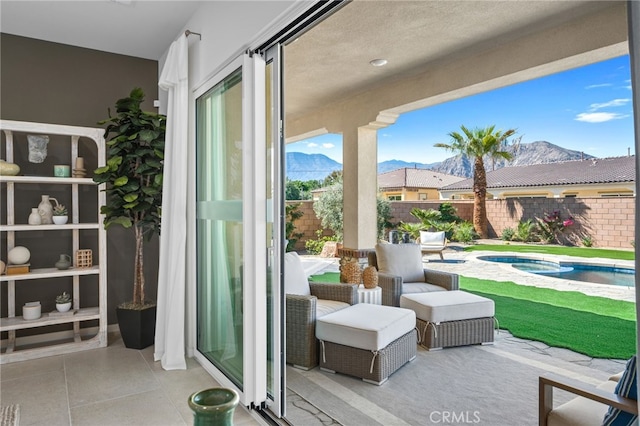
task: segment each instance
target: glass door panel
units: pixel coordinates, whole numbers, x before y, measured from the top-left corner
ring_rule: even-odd
[[[236,385],[243,390],[243,262],[243,146],[242,69],[237,69],[196,100],[197,123],[196,134],[196,227],[197,263],[196,269],[197,283],[197,348],[200,353]]]

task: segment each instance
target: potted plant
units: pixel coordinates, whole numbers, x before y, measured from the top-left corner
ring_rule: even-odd
[[[133,297],[131,301],[120,304],[116,310],[121,334],[126,347],[141,349],[154,343],[156,303],[146,298],[143,253],[144,241],[160,231],[162,195],[164,148],[166,125],[166,117],[160,114],[142,111],[141,104],[144,99],[144,92],[139,88],[134,88],[128,97],[120,99],[116,102],[116,115],[112,117],[109,109],[109,118],[100,122],[100,126],[106,124],[105,135],[107,142],[107,164],[95,170],[93,180],[98,183],[106,183],[107,202],[100,210],[104,217],[104,226],[106,230],[113,225],[119,225],[133,230],[135,237],[134,273],[133,280]]]
[[[63,293],[57,296],[56,297],[56,310],[59,312],[68,312],[71,307],[71,297],[69,293],[63,292]]]
[[[57,204],[57,205],[53,207],[53,214],[52,219],[55,224],[66,224],[68,220],[68,213],[67,209],[64,205],[60,204]]]

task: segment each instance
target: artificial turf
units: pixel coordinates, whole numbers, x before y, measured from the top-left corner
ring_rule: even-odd
[[[464,251],[485,251],[506,252],[529,253],[537,253],[572,256],[588,258],[604,258],[620,260],[635,260],[635,252],[633,251],[580,247],[574,247],[547,245],[527,244],[477,244],[465,247]]]

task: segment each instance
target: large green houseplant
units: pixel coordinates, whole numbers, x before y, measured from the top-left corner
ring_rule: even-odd
[[[113,117],[109,108],[109,118],[98,123],[106,126],[104,135],[107,142],[107,164],[95,170],[93,180],[98,183],[106,183],[107,204],[101,207],[105,230],[114,224],[133,229],[135,236],[135,251],[132,301],[119,305],[117,310],[121,333],[127,347],[148,346],[153,343],[153,329],[149,339],[149,332],[141,331],[146,337],[145,342],[127,344],[121,316],[144,315],[143,311],[147,311],[146,317],[153,317],[153,328],[155,328],[155,304],[147,300],[145,293],[144,260],[143,252],[144,242],[160,231],[163,175],[163,164],[166,126],[166,117],[160,114],[143,111],[140,106],[144,99],[144,92],[139,88],[134,88],[128,97],[120,99],[116,102],[116,113]]]

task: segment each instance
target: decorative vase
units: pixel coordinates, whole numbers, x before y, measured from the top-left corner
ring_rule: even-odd
[[[42,224],[53,224],[52,216],[53,218],[53,207],[50,201],[54,201],[58,206],[58,201],[54,198],[52,198],[47,195],[41,195],[42,199],[38,207],[38,211],[41,217]]]
[[[52,217],[53,223],[60,225],[65,224],[68,222],[68,216],[54,216]]]
[[[66,312],[70,310],[71,306],[71,302],[68,302],[64,303],[56,303],[56,310],[59,312]]]
[[[363,284],[365,288],[369,289],[376,288],[378,284],[378,277],[377,270],[375,266],[369,266],[364,269],[363,274]]]
[[[23,265],[28,263],[30,258],[30,251],[26,247],[22,246],[17,246],[8,251],[7,255],[8,263],[14,265]]]
[[[26,302],[22,309],[22,315],[24,320],[33,320],[41,318],[41,306],[40,302]]]
[[[65,270],[69,268],[71,264],[71,257],[68,255],[64,254],[60,254],[59,262],[58,260],[55,264],[55,267],[60,270]]]
[[[7,176],[13,176],[17,175],[20,171],[20,167],[16,164],[7,162],[4,160],[0,160],[0,175]]]
[[[346,260],[345,258],[340,261],[340,280],[342,283],[355,284],[360,284],[362,277],[362,271],[358,262],[357,259]]]
[[[189,397],[188,402],[189,406],[194,413],[194,417],[193,426],[233,426],[233,417],[234,411],[239,402],[239,396],[236,391],[232,389],[218,387],[220,388],[212,388],[200,391],[193,394]]]
[[[42,224],[42,219],[39,213],[38,208],[32,208],[30,214],[28,218],[28,224],[31,225],[38,225]]]

